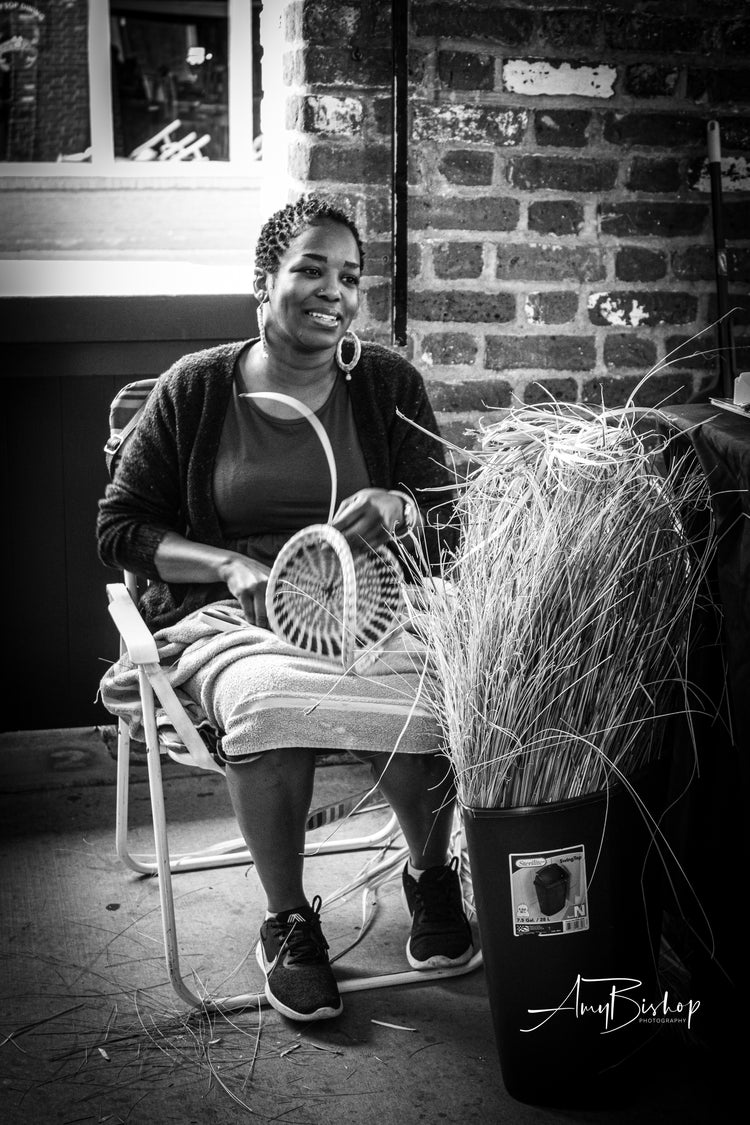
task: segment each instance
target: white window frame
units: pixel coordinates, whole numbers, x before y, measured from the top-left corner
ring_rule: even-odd
[[[91,138],[91,159],[79,161],[24,162],[0,162],[0,177],[18,177],[136,179],[143,180],[184,178],[188,180],[241,177],[261,180],[262,163],[253,156],[253,91],[252,0],[227,0],[229,48],[229,82],[228,107],[230,152],[228,161],[197,160],[149,162],[115,158],[112,110],[109,13],[109,0],[88,0],[89,107]]]

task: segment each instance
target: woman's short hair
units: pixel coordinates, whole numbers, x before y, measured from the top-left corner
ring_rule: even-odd
[[[254,268],[272,274],[277,272],[283,255],[297,236],[310,227],[326,220],[342,224],[351,232],[356,242],[360,257],[360,268],[364,266],[364,250],[361,238],[355,223],[345,211],[331,200],[314,193],[308,193],[274,213],[262,226],[256,245]]]

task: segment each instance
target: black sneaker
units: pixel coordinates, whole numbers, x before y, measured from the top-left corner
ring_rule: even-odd
[[[473,940],[470,926],[463,907],[463,899],[458,871],[458,858],[454,857],[447,865],[426,869],[418,881],[408,874],[408,864],[403,871],[403,899],[412,919],[411,934],[405,950],[409,964],[417,970],[458,966],[467,963],[473,955]]]
[[[316,896],[311,906],[295,911],[284,912],[265,921],[261,927],[256,953],[257,960],[266,977],[265,994],[271,1006],[290,1019],[310,1021],[335,1017],[342,1012],[343,1006],[328,958],[328,945],[322,933],[319,914],[321,899]]]

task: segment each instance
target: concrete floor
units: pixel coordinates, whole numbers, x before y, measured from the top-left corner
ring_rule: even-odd
[[[4,1125],[193,1123],[282,1122],[286,1125],[432,1125],[438,1123],[549,1125],[566,1122],[653,1125],[734,1120],[734,1097],[723,1052],[678,1028],[665,1031],[646,1051],[625,1099],[601,1109],[544,1108],[513,1100],[504,1088],[496,1052],[482,968],[452,980],[349,993],[339,1019],[305,1026],[292,1023],[265,1006],[217,1016],[191,1013],[169,986],[162,956],[157,882],[129,872],[114,854],[115,766],[96,729],[0,734],[0,834],[2,841],[0,1120]],[[260,895],[252,867],[236,867],[177,875],[175,889],[183,971],[196,990],[217,994],[259,991],[262,979],[251,953],[261,919]],[[172,849],[237,835],[222,778],[169,765],[166,786]],[[395,880],[383,889],[374,925],[360,946],[345,956],[338,970],[342,976],[402,971],[407,927]],[[308,860],[308,892],[327,896],[358,872],[369,856],[360,852]],[[359,893],[335,904],[323,921],[334,954],[355,937],[362,918]],[[145,765],[132,766],[131,819],[134,850],[148,850],[149,812]],[[358,765],[321,765],[316,804],[367,785]],[[365,829],[384,815],[370,812],[362,818]]]

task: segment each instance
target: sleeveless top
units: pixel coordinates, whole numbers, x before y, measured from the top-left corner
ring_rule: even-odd
[[[244,388],[237,368],[234,377],[234,390],[227,408],[213,474],[214,503],[227,546],[270,566],[284,542],[303,527],[327,521],[331,494],[331,481],[327,461],[319,438],[306,418],[279,419],[266,414],[258,401],[241,396]],[[323,425],[332,444],[338,479],[336,506],[346,497],[371,483],[356,429],[345,379],[338,375],[327,399],[315,413]]]

